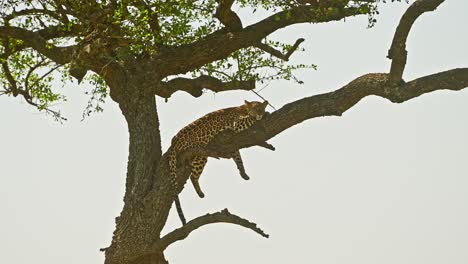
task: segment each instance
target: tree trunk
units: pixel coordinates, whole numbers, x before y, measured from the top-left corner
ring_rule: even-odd
[[[161,142],[155,96],[146,92],[141,86],[141,79],[134,78],[140,82],[135,81],[133,85],[128,85],[123,91],[119,105],[128,125],[129,137],[129,153],[126,186],[123,209],[120,216],[116,218],[116,227],[111,246],[106,249],[106,264],[117,264],[140,263],[154,264],[167,263],[162,252],[137,258],[156,240],[159,239],[161,230],[167,217],[168,209],[165,216],[161,218],[158,210],[148,210],[143,202],[144,198],[153,187],[157,166],[161,157]],[[160,221],[164,222],[155,224]]]

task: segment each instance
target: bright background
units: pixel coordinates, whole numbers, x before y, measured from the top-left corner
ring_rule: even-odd
[[[172,246],[165,252],[170,263],[266,263],[275,264],[292,263],[403,264],[468,263],[468,89],[460,92],[439,91],[399,105],[375,97],[366,98],[341,117],[316,118],[288,130],[269,141],[278,148],[275,153],[258,147],[242,151],[246,169],[252,180],[246,182],[240,178],[233,162],[229,160],[210,160],[201,180],[207,198],[199,200],[190,183],[180,196],[188,219],[227,207],[232,212],[258,223],[272,238],[265,239],[252,232],[233,225],[211,225],[196,231],[187,239]],[[114,227],[114,218],[122,211],[128,143],[126,124],[116,104],[110,101],[105,106],[105,112],[80,121],[87,99],[82,88],[75,84],[64,87],[69,101],[59,106],[69,121],[62,125],[39,113],[17,98],[0,97],[0,263],[17,264],[41,263],[54,264],[103,264],[103,255],[98,249],[109,245]],[[286,81],[273,82],[261,93],[277,108],[296,99],[336,89],[364,73],[389,71],[389,61],[386,56],[396,25],[407,6],[405,2],[383,5],[376,27],[367,30],[367,17],[351,18],[338,22],[316,25],[298,25],[275,33],[274,38],[293,43],[297,38],[304,37],[306,52],[293,54],[293,63],[316,63],[319,71],[305,70],[298,75],[306,82],[302,86]],[[408,41],[409,56],[405,76],[406,80],[452,68],[468,66],[468,0],[447,0],[435,12],[424,14],[415,24]],[[164,151],[176,132],[194,119],[216,109],[241,104],[244,99],[255,100],[256,96],[250,92],[233,92],[217,94],[208,92],[198,99],[179,92],[166,103],[158,99]],[[180,225],[176,212],[172,212],[166,232]],[[261,18],[256,17],[243,23],[251,23]]]

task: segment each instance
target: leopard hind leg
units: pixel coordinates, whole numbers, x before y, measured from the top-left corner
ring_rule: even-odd
[[[202,173],[207,161],[207,157],[199,156],[195,156],[197,157],[194,157],[191,163],[191,174],[190,178],[193,185],[197,193],[200,198],[204,198],[204,194],[199,184],[199,179]]]
[[[246,180],[248,180],[251,178],[246,174],[244,166],[239,150],[237,150],[237,151],[233,153],[231,157],[234,161],[242,178]]]

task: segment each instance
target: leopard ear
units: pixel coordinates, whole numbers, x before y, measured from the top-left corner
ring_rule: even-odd
[[[265,100],[262,104],[263,105],[266,107],[267,105],[268,107],[269,102]]]
[[[246,100],[244,100],[244,102],[246,105],[250,104],[250,102]]]

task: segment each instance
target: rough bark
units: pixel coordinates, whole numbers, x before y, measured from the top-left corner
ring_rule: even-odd
[[[407,56],[406,45],[406,41],[410,31],[414,23],[418,17],[425,13],[430,11],[434,11],[444,0],[427,0],[425,1],[416,1],[410,6],[402,17],[399,24],[396,29],[393,40],[392,44],[388,52],[388,58],[393,60],[392,61],[390,72],[390,76],[389,81],[394,84],[396,84],[401,80],[406,64]]]
[[[121,92],[113,97],[118,99],[120,108],[127,122],[129,135],[129,151],[126,187],[124,201],[124,207],[121,214],[116,220],[116,227],[111,246],[105,250],[107,264],[113,264],[130,263],[130,261],[137,261],[134,263],[167,263],[162,252],[154,252],[136,260],[134,253],[145,249],[154,239],[159,237],[161,229],[153,228],[156,222],[166,222],[159,218],[159,210],[155,208],[148,210],[143,202],[144,198],[151,189],[154,183],[154,178],[161,155],[161,143],[159,127],[159,122],[155,98],[150,87],[146,86],[144,80],[147,72],[129,74],[125,82],[118,82],[114,80],[108,81],[121,87],[112,87]],[[115,79],[120,79],[121,71],[116,71]],[[114,77],[110,71],[108,78]]]

